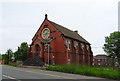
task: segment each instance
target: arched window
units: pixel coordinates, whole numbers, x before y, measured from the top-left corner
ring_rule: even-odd
[[[83,54],[84,54],[84,45],[85,44],[81,43],[81,46]]]
[[[40,54],[40,46],[41,45],[37,44],[35,46],[35,56],[41,55]]]
[[[78,46],[78,42],[76,41],[74,41],[74,47],[76,50]]]
[[[89,45],[87,45],[87,49],[89,52]]]
[[[65,44],[68,49],[69,51],[70,49],[70,41],[71,40],[67,39],[65,40]]]

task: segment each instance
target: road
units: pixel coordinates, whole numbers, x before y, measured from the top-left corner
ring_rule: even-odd
[[[43,80],[42,81],[50,80],[52,81],[56,80],[54,81],[58,80],[61,81],[59,80],[64,81],[65,79],[65,81],[69,80],[67,81],[88,81],[88,80],[92,81],[96,80],[94,81],[114,81],[116,80],[111,80],[102,78],[87,76],[80,75],[74,74],[65,73],[59,72],[49,71],[37,69],[25,68],[14,67],[10,66],[2,65],[2,81],[7,81],[9,78],[9,81],[21,81],[25,80],[30,81],[30,80],[35,81],[35,80],[39,81]]]

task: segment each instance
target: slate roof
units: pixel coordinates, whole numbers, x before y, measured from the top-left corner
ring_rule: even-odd
[[[85,43],[90,44],[89,42],[85,40],[85,39],[76,32],[69,29],[58,24],[49,20],[48,20],[51,24],[59,30],[64,36],[77,40]]]
[[[93,58],[98,59],[106,59],[107,57],[107,55],[97,55]]]

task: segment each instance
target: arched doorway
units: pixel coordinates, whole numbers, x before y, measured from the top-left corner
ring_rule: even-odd
[[[37,44],[35,46],[35,56],[39,56],[40,54],[40,46],[41,45]]]

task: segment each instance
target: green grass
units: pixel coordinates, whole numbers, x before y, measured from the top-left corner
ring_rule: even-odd
[[[119,79],[120,81],[120,72],[118,70],[114,70],[111,68],[96,67],[81,65],[82,66],[74,65],[57,65],[53,66],[51,65],[47,67],[46,70],[58,71],[61,72],[70,73],[77,74],[86,75],[100,77],[112,79],[117,79],[118,80]]]
[[[5,65],[17,67],[19,64],[3,64],[1,65]]]

